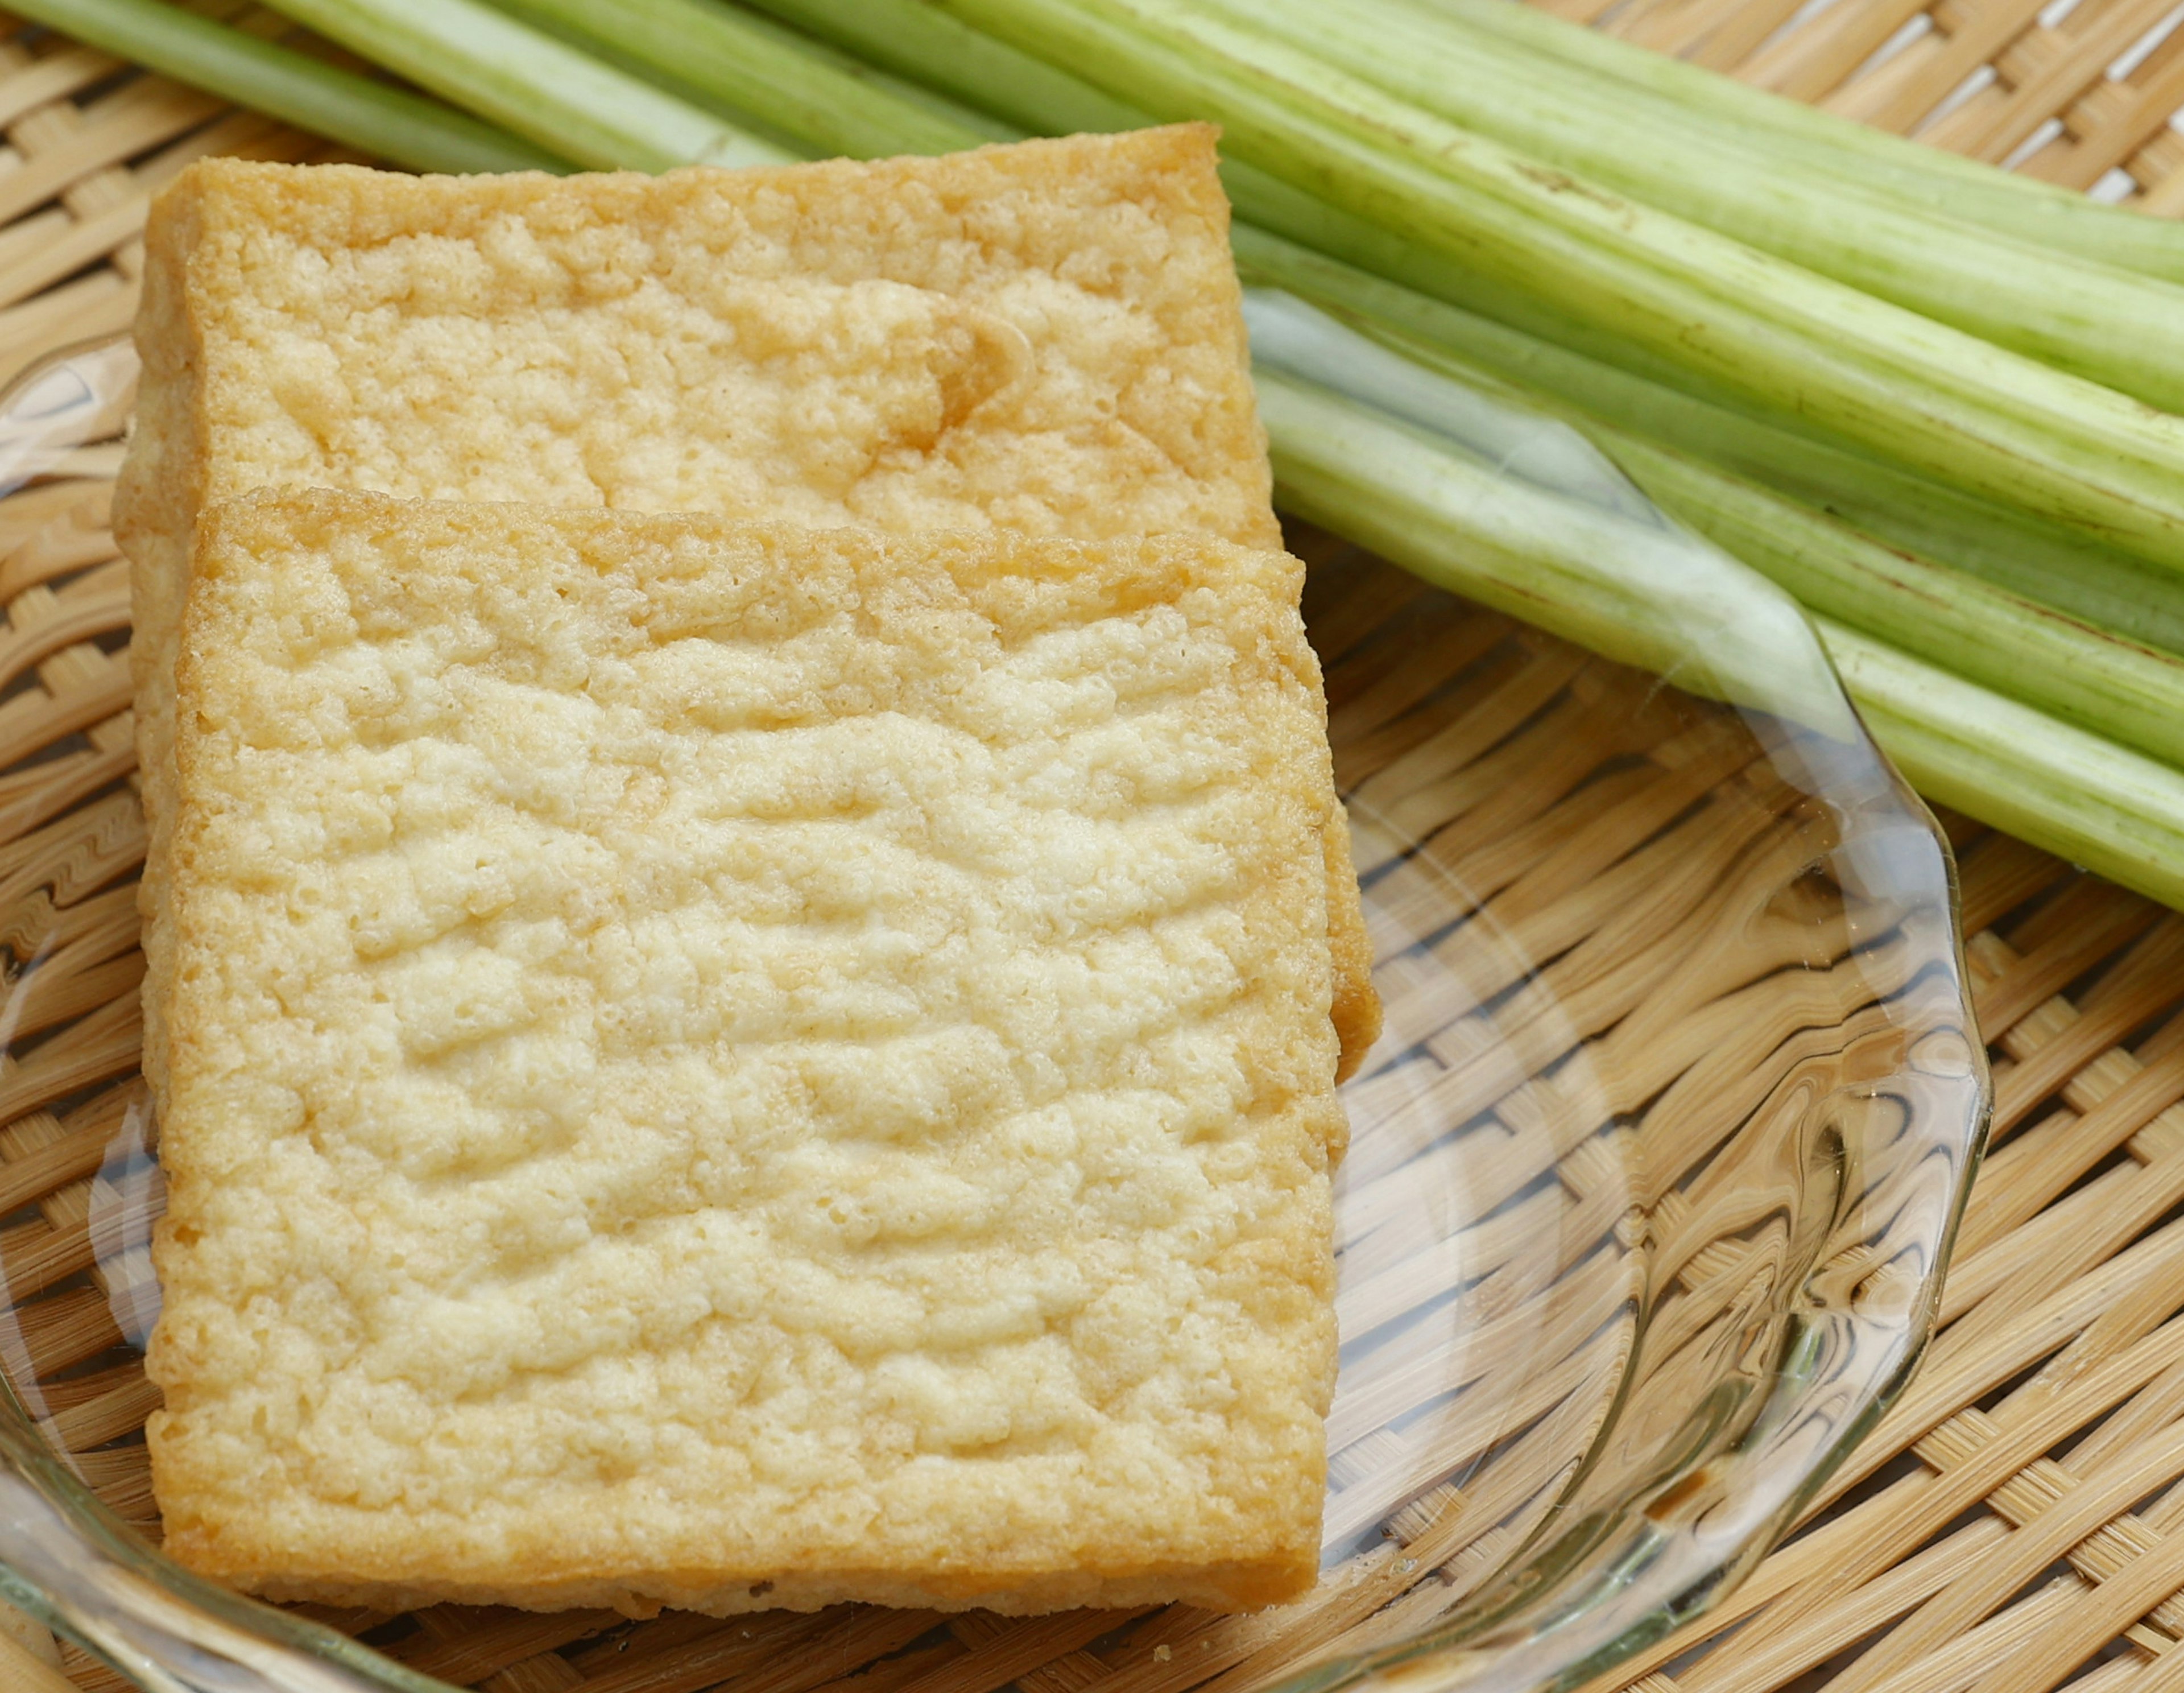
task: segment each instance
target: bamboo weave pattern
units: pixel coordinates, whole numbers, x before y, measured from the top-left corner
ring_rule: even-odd
[[[1637,1668],[1646,1693],[1752,1693],[1801,1682],[1858,1693],[2037,1693],[2075,1674],[2099,1689],[2184,1687],[2184,922],[2001,836],[1956,825],[1979,1004],[2000,1082],[1997,1154],[1976,1189],[1937,1343],[1911,1394],[1831,1489],[1825,1523],[1782,1550],[1696,1636],[1663,1642]],[[0,510],[0,946],[44,958],[0,1073],[0,1254],[54,1437],[125,1517],[156,1527],[136,1430],[155,1400],[133,1366],[93,1364],[118,1343],[131,1260],[95,1267],[101,1203],[133,1173],[109,1151],[137,1096],[134,886],[142,831],[127,791],[126,584],[106,531],[105,486],[118,452],[95,447]],[[1334,1640],[1401,1627],[1504,1557],[1559,1484],[1567,1428],[1535,1466],[1510,1465],[1495,1510],[1428,1493],[1399,1512],[1407,1555],[1279,1619],[1087,1613],[1020,1622],[878,1613],[622,1624],[610,1618],[432,1611],[405,1620],[327,1615],[432,1673],[497,1693],[979,1693],[1013,1684],[1032,1693],[1243,1693]],[[2184,210],[2184,47],[2170,2],[1847,0],[1818,11],[1795,0],[1557,0],[1570,15],[1849,114],[2159,211]],[[0,382],[56,344],[125,327],[133,310],[144,198],[194,155],[333,158],[322,144],[0,18]],[[1518,729],[1449,778],[1494,794],[1447,846],[1473,876],[1537,886],[1531,917],[1581,938],[1610,921],[1606,884],[1556,858],[1571,828],[1558,738],[1628,712],[1634,701],[1596,677],[1588,694],[1567,651],[1477,614],[1454,634],[1493,660],[1465,711]],[[1355,733],[1340,752],[1354,785],[1408,750],[1372,729],[1424,684],[1423,637],[1329,679]],[[1634,807],[1680,803],[1737,774],[1733,749],[1682,725],[1638,746],[1615,797]],[[1407,615],[1408,584],[1379,574],[1356,580],[1314,628],[1332,653]],[[1578,1347],[1557,1388],[1579,1430],[1599,1408],[1579,1387],[1610,1373]],[[1582,1148],[1559,1173],[1565,1204],[1584,1210],[1589,1176]],[[71,1652],[65,1668],[86,1690],[121,1684]],[[229,3],[206,8],[270,32],[278,22]],[[1417,1563],[1436,1578],[1405,1594]]]

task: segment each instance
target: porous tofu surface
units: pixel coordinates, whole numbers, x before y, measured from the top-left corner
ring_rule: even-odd
[[[131,523],[158,527],[162,494],[200,503],[274,482],[582,506],[700,510],[822,526],[852,522],[892,529],[1000,526],[1079,537],[1182,530],[1278,545],[1211,128],[1194,126],[982,148],[944,157],[646,174],[424,177],[356,168],[201,160],[162,198],[152,228],[159,282],[154,382],[183,374],[201,385],[194,428],[165,432],[125,500]]]
[[[1324,885],[1315,846],[1329,803],[1323,705],[1287,556],[1200,537],[1085,544],[988,533],[914,536],[295,491],[255,494],[206,514],[178,677],[180,717],[161,1126],[171,1203],[156,1250],[166,1299],[149,1366],[167,1400],[148,1431],[169,1551],[197,1569],[270,1595],[404,1606],[432,1600],[731,1611],[850,1600],[1017,1610],[1178,1600],[1233,1609],[1291,1595],[1313,1578],[1334,1361],[1328,1148],[1340,1136]]]
[[[824,527],[855,523],[894,531],[990,527],[1090,539],[1171,531],[1279,546],[1211,127],[1187,125],[1121,135],[1040,140],[941,157],[636,175],[423,177],[358,168],[199,160],[157,200],[147,230],[140,420],[116,494],[115,528],[131,560],[137,724],[152,846],[144,883],[148,954],[161,947],[175,657],[193,525],[206,504],[266,485],[313,485],[430,497],[714,513]],[[1331,813],[1328,866],[1338,987],[1334,1013],[1353,1065],[1379,1031],[1379,1010],[1340,813]]]

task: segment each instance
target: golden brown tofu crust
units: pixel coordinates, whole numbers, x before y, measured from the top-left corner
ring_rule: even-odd
[[[651,516],[275,490],[206,514],[181,645],[172,943],[161,958],[168,1211],[154,1248],[165,1301],[148,1366],[166,1400],[147,1428],[169,1553],[204,1573],[273,1595],[407,1606],[433,1601],[732,1611],[857,1601],[1021,1611],[1173,1601],[1240,1609],[1294,1595],[1314,1579],[1334,1354],[1329,1148],[1339,1117],[1323,882],[1310,848],[1326,824],[1323,706],[1286,555],[1195,537],[1079,544],[994,532],[896,537]]]
[[[1156,532],[1205,533],[1253,546],[1279,545],[1210,129],[1180,127],[1029,142],[938,158],[635,175],[451,178],[210,159],[192,165],[155,203],[148,227],[139,424],[116,494],[115,528],[133,566],[137,722],[152,846],[143,885],[148,957],[160,949],[171,773],[173,666],[193,526],[205,505],[264,485],[326,485],[413,495],[671,510],[900,530],[991,526],[1087,539]],[[1379,1022],[1340,811],[1325,841],[1338,1030],[1353,1069]]]

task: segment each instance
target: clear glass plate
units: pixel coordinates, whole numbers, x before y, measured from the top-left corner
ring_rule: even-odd
[[[1337,1185],[1343,1366],[1332,1417],[1323,1584],[1301,1604],[1245,1618],[1174,1610],[1095,1619],[1055,1648],[1077,1693],[1388,1685],[1518,1690],[1574,1685],[1708,1606],[1758,1559],[1899,1390],[1923,1344],[1989,1102],[1954,927],[1953,870],[1942,836],[1858,729],[1803,624],[1743,580],[1682,562],[1656,630],[1626,668],[1419,581],[1325,534],[1300,527],[1291,542],[1312,566],[1306,616],[1326,668],[1338,777],[1347,799],[1390,1031],[1346,1093],[1354,1138]],[[125,342],[57,354],[0,397],[0,931],[8,993],[0,1015],[0,1593],[156,1693],[443,1689],[419,1671],[490,1675],[509,1612],[388,1618],[272,1608],[214,1589],[161,1558],[143,1462],[141,1347],[158,1310],[148,1241],[162,1205],[154,1128],[136,1079],[135,877],[142,851],[126,715],[126,582],[104,523],[136,366]],[[736,1631],[774,1693],[798,1693],[888,1654],[928,1693],[1001,1685],[945,1668],[972,1630],[849,1612],[824,1619],[583,1621],[544,1648],[568,1668],[521,1685],[587,1686],[612,1652],[617,1685],[642,1690],[648,1651]],[[1569,482],[1567,445],[1527,423],[1518,446],[1489,458],[1521,482]],[[1399,395],[1376,403],[1471,445],[1510,420],[1424,416]],[[1632,496],[1586,463],[1574,478],[1618,510]],[[1660,671],[1739,703],[1715,704],[1662,682]],[[1757,633],[1724,670],[1721,635]],[[1523,599],[1482,566],[1477,591]]]

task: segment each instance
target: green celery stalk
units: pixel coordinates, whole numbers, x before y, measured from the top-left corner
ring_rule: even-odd
[[[1050,135],[1113,131],[1145,126],[1155,120],[1128,103],[916,0],[747,0],[747,3],[842,50],[1006,120],[1028,132]]]
[[[1660,673],[1686,690],[1782,716],[1838,740],[1850,737],[1838,690],[1795,603],[1732,560],[1674,530],[1503,472],[1487,456],[1464,454],[1344,395],[1278,371],[1261,370],[1255,377],[1284,508],[1361,542],[1429,581],[1540,626],[1610,658]],[[1521,439],[1536,445],[1536,432],[1526,427]]]
[[[1828,651],[1874,738],[1919,793],[2174,908],[2184,908],[2184,774],[1916,660],[1852,629],[1822,619],[1819,626]]]
[[[1245,306],[1259,368],[1319,384],[1490,458],[1504,473],[1575,492],[1640,522],[1658,522],[1658,515],[1591,450],[1604,452],[1653,502],[1781,587],[1809,610],[1835,617],[1907,652],[2125,745],[2184,765],[2184,659],[2116,638],[1932,562],[1887,549],[1840,522],[1747,481],[1587,416],[1582,410],[1433,350],[1379,345],[1291,297],[1254,290]]]
[[[2029,239],[2048,241],[2090,258],[2173,280],[2184,279],[2184,225],[2096,203],[2070,189],[1919,143],[1643,47],[1515,0],[1396,0],[1376,18],[1392,20],[1398,6],[1441,27],[1497,39],[1563,71],[1605,80],[1599,96],[1620,108],[1633,92],[1719,132],[1727,144],[1781,157],[1793,156],[1841,176]]]
[[[1570,177],[1461,131],[1280,45],[1226,28],[1181,0],[1156,7],[1128,0],[934,0],[954,13],[1153,103],[1162,113],[1219,118],[1231,149],[1301,187],[1412,238],[1449,265],[1485,273],[1513,290],[1530,287],[1552,307],[1607,328],[1763,405],[1786,405],[1870,452],[1905,461],[1940,480],[2059,522],[2171,570],[2184,571],[2184,422]]]
[[[1721,135],[1653,109],[1638,90],[1623,91],[1608,114],[1596,80],[1502,50],[1495,38],[1431,29],[1429,20],[1389,0],[1210,0],[1225,20],[1308,53],[1453,124],[1819,273],[2171,411],[2184,411],[2184,288],[2008,234],[1804,164],[1726,146]]]
[[[728,115],[752,118],[796,148],[818,155],[866,158],[958,150],[1010,136],[1006,128],[953,104],[944,107],[929,94],[760,18],[706,0],[493,0],[497,6]]]
[[[460,105],[589,168],[660,170],[687,164],[744,165],[788,162],[785,151],[473,0],[270,0],[272,8]]]
[[[2175,577],[2029,518],[1795,430],[1792,419],[1763,419],[1666,386],[1437,300],[1256,230],[1240,225],[1233,234],[1245,278],[1298,295],[1416,362],[1474,381],[1480,371],[1571,411],[1574,422],[1591,417],[1725,469],[1837,517],[1890,548],[1924,555],[2141,644],[2184,654],[2184,587]]]
[[[453,173],[568,169],[564,159],[439,103],[335,67],[158,0],[24,0],[9,7],[17,15],[213,94],[414,170]]]
[[[2004,696],[2175,766],[2184,767],[2184,659],[2115,637],[1927,559],[1883,547],[1843,522],[1724,472],[1613,430],[1600,429],[1593,438],[1656,503],[1786,589],[1806,607]]]
[[[1733,562],[1633,522],[1522,484],[1331,391],[1278,373],[1258,378],[1284,507],[1371,546],[1427,580],[1551,629],[1611,658],[1659,671],[1686,690],[1786,716],[1825,735],[1838,732],[1820,712],[1833,681],[1814,671],[1818,652],[1787,597],[1770,595],[1780,612],[1737,585]],[[1921,792],[2167,903],[2184,908],[2184,774],[1824,618],[1818,624],[1826,652],[1874,737]]]

